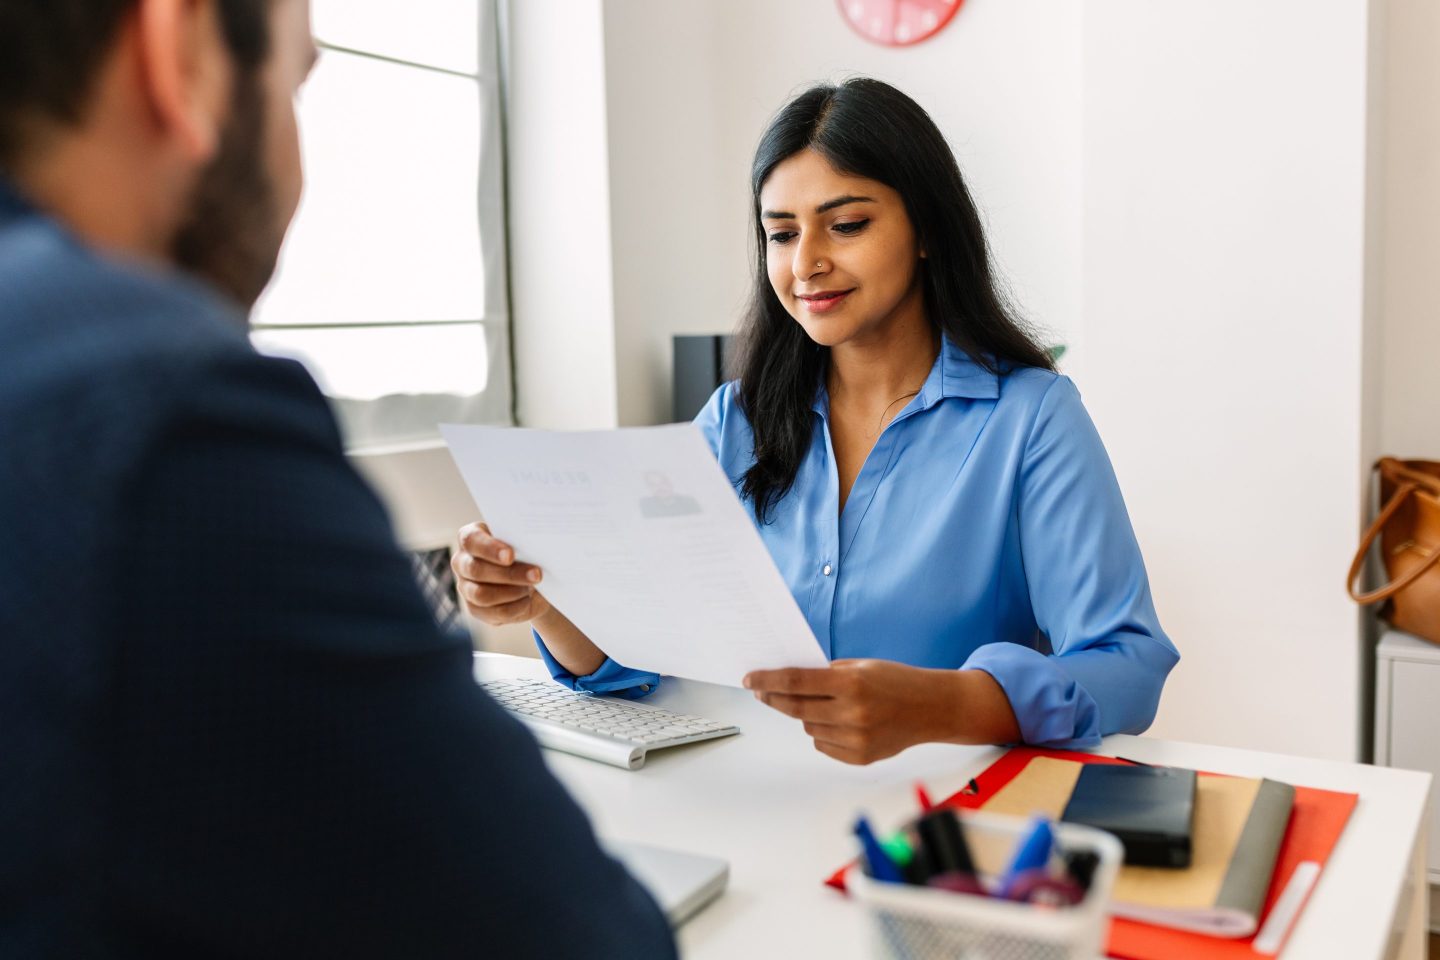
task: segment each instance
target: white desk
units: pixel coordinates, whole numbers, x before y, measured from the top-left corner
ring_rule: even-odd
[[[691,960],[817,956],[866,957],[867,933],[860,908],[821,884],[825,877],[854,854],[849,828],[861,810],[882,827],[894,826],[913,812],[913,784],[921,779],[934,796],[949,796],[999,755],[997,748],[925,745],[864,768],[845,765],[817,753],[798,723],[763,706],[744,691],[669,678],[647,702],[738,724],[741,735],[653,753],[641,770],[630,772],[547,750],[549,766],[588,812],[601,835],[717,855],[732,864],[729,889],[679,931],[682,954]],[[1266,776],[1294,784],[1359,793],[1360,800],[1283,955],[1288,960],[1361,960],[1397,957],[1424,960],[1426,818],[1431,776],[1415,772],[1125,736],[1108,737],[1100,751],[1146,761],[1249,776]],[[479,677],[546,676],[539,661],[498,655],[478,655],[475,668]]]

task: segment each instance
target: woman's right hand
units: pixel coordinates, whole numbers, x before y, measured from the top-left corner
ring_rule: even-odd
[[[536,565],[516,562],[514,547],[491,536],[488,525],[478,522],[463,527],[459,534],[459,547],[451,561],[460,594],[470,614],[490,627],[527,622],[540,634],[545,646],[558,663],[576,676],[586,676],[599,669],[607,656],[543,596],[536,587],[542,580],[542,571]]]
[[[550,611],[550,605],[537,588],[544,575],[536,565],[516,562],[514,547],[493,537],[487,524],[478,522],[464,526],[459,533],[459,548],[452,557],[451,566],[456,577],[459,593],[471,615],[490,626],[533,621]]]

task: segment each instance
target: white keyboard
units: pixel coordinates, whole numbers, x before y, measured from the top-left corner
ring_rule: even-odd
[[[542,746],[632,770],[643,765],[647,751],[739,733],[738,727],[637,702],[572,691],[548,680],[515,678],[481,681],[482,688],[530,729]]]

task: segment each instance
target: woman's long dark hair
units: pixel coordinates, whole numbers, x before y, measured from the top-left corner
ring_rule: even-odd
[[[1014,314],[993,275],[980,218],[945,139],[924,109],[897,89],[874,79],[855,78],[838,85],[817,85],[794,98],[780,110],[761,138],[751,169],[752,212],[755,247],[752,294],[740,332],[734,372],[739,376],[739,400],[753,430],[755,462],[743,477],[742,488],[761,523],[792,485],[812,436],[811,408],[830,351],[814,343],[779,301],[768,280],[766,232],[760,218],[760,191],[777,164],[810,147],[839,171],[881,182],[900,193],[920,246],[928,254],[919,268],[926,315],[944,336],[986,368],[997,373],[1024,366],[1053,369],[1051,358]]]

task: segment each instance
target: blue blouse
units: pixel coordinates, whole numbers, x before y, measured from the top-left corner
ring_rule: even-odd
[[[884,658],[925,668],[983,669],[1005,689],[1026,743],[1068,747],[1092,747],[1104,734],[1141,732],[1152,722],[1165,678],[1180,657],[1159,625],[1140,551],[1108,456],[1071,380],[1048,371],[1024,368],[996,377],[946,340],[923,388],[881,433],[855,481],[843,512],[838,510],[838,476],[829,431],[827,393],[818,390],[811,444],[791,489],[758,531],[828,658]],[[753,437],[734,382],[720,387],[696,420],[728,476],[737,484],[753,462]],[[643,696],[660,678],[607,661],[593,674],[577,678],[559,665],[540,642],[540,651],[556,679],[575,689]]]

